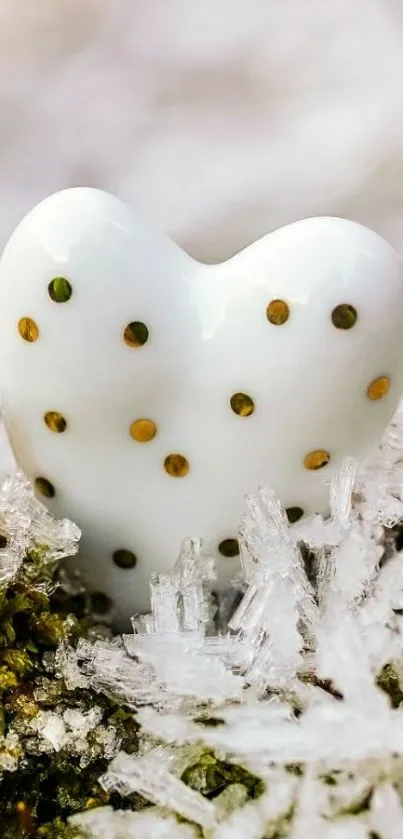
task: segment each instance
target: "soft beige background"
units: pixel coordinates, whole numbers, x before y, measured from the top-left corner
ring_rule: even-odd
[[[0,248],[23,213],[48,193],[73,184],[89,184],[108,189],[133,203],[195,256],[208,262],[224,258],[273,228],[306,215],[331,214],[352,218],[372,226],[403,252],[403,0],[33,0],[0,0]]]

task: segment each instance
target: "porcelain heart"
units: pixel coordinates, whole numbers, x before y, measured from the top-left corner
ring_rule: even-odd
[[[0,266],[0,381],[3,412],[15,457],[53,513],[74,519],[83,529],[81,566],[91,587],[108,592],[123,619],[148,606],[148,582],[151,572],[171,569],[184,536],[200,536],[217,559],[219,578],[223,584],[236,573],[237,531],[245,493],[271,484],[287,509],[290,520],[327,507],[330,478],[347,454],[362,460],[373,449],[396,408],[403,385],[403,275],[401,259],[380,237],[355,223],[329,218],[304,220],[270,234],[220,266],[199,265],[166,238],[149,230],[128,207],[112,196],[96,190],[81,188],[63,191],[43,201],[19,225],[5,249]]]

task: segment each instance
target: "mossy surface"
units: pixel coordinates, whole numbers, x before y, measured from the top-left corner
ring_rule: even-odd
[[[110,701],[85,689],[69,691],[50,665],[53,653],[62,641],[74,645],[77,639],[97,630],[91,616],[91,600],[88,596],[67,594],[59,584],[57,564],[44,561],[45,553],[39,549],[28,555],[12,583],[0,591],[0,836],[4,839],[21,839],[29,837],[48,839],[74,839],[79,833],[65,822],[70,814],[111,802],[98,783],[98,778],[106,770],[109,760],[96,743],[99,730],[112,732],[121,748],[134,752],[137,741],[137,726],[133,714],[118,708]],[[35,722],[43,713],[60,715],[71,710],[86,714],[95,706],[100,710],[100,723],[88,734],[88,747],[83,755],[71,753],[68,748],[52,749],[43,752],[35,734]],[[119,806],[119,797],[115,796],[115,803]]]
[[[114,808],[137,810],[150,806],[139,794],[122,797],[116,792],[109,796],[101,787],[98,780],[107,770],[114,749],[133,754],[138,750],[138,727],[135,713],[87,687],[69,689],[58,671],[54,652],[62,645],[74,647],[81,638],[111,637],[108,627],[97,622],[110,603],[103,594],[90,595],[65,583],[56,561],[49,562],[49,551],[43,546],[29,553],[10,583],[0,588],[0,839],[81,839],[81,833],[68,822],[69,817],[83,811],[108,805]],[[258,798],[264,791],[263,781],[244,768],[220,759],[208,748],[183,770],[182,781],[210,800],[240,795],[243,787],[245,801]],[[73,716],[93,720],[80,747],[72,727],[69,741],[52,743],[52,732],[46,736],[46,725],[68,722]],[[403,700],[401,680],[393,664],[387,664],[378,676],[377,685],[389,696],[392,708],[401,707]],[[279,839],[287,834],[292,814],[291,810],[273,828],[267,839]],[[358,815],[368,809],[370,798],[366,792],[342,813]],[[342,697],[330,682],[322,682],[311,675],[305,679],[325,691],[336,701],[342,701]],[[224,725],[219,716],[198,718],[201,728]],[[288,764],[284,768],[297,779],[304,775],[303,764]],[[337,777],[330,772],[321,778],[327,787],[337,786]]]
[[[55,650],[62,643],[74,646],[80,638],[109,632],[104,625],[96,624],[92,614],[100,596],[67,593],[60,581],[58,565],[54,562],[50,568],[45,549],[39,549],[28,555],[12,583],[0,591],[0,836],[4,839],[78,839],[81,834],[67,822],[70,815],[105,805],[136,810],[150,805],[139,794],[123,798],[115,793],[109,797],[100,786],[98,780],[108,767],[110,756],[97,747],[97,735],[106,731],[112,733],[119,748],[128,753],[137,752],[138,730],[135,713],[88,689],[68,690],[63,680],[52,665]],[[232,784],[244,785],[247,798],[257,798],[263,790],[263,783],[244,768],[225,763],[207,749],[200,759],[185,770],[182,777],[187,784],[208,798],[215,798]],[[43,751],[35,730],[36,721],[45,713],[61,717],[71,710],[86,715],[95,707],[99,709],[99,722],[88,736],[88,748],[83,755],[73,754],[68,747]]]

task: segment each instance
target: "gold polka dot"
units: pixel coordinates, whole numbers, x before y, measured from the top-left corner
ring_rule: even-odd
[[[330,455],[327,451],[323,450],[313,450],[306,455],[304,459],[304,465],[306,469],[311,470],[317,470],[322,468],[327,465],[330,459]]]
[[[144,345],[148,341],[149,335],[149,330],[145,323],[139,321],[129,322],[125,329],[123,337],[126,344],[132,347],[137,348]]]
[[[385,376],[381,376],[373,380],[370,384],[367,389],[367,395],[370,400],[375,401],[380,399],[386,396],[389,391],[390,387],[390,381],[389,377]]]
[[[22,317],[18,323],[18,330],[20,335],[25,341],[30,342],[34,342],[38,339],[39,335],[39,329],[37,325],[34,320],[28,317]]]
[[[55,489],[51,482],[47,479],[43,477],[37,477],[35,480],[35,486],[38,492],[44,496],[48,498],[53,498],[55,495]]]
[[[297,506],[293,506],[295,507],[290,507],[285,510],[289,523],[292,524],[297,522],[303,517],[304,513],[303,509]]]
[[[239,555],[239,544],[237,538],[227,538],[220,543],[218,547],[219,552],[224,556],[228,558],[231,558]]]
[[[61,433],[65,431],[67,426],[66,420],[60,412],[54,411],[49,411],[44,415],[44,419],[45,423],[49,429],[53,432],[57,433]]]
[[[275,299],[270,302],[267,307],[266,311],[267,319],[274,325],[283,325],[289,319],[290,313],[289,305],[283,300],[279,299]]]
[[[123,569],[129,569],[134,567],[137,563],[137,558],[133,552],[129,550],[125,549],[118,549],[113,554],[113,560],[115,564],[119,567]]]
[[[142,443],[150,441],[156,436],[157,430],[156,424],[152,420],[146,419],[137,419],[131,424],[130,429],[130,434],[132,438],[138,442]]]
[[[334,326],[339,329],[347,330],[353,327],[357,320],[357,311],[351,304],[340,304],[333,309],[331,317]]]
[[[253,413],[254,409],[254,403],[251,397],[244,393],[240,392],[232,395],[230,402],[231,407],[234,413],[240,416],[245,417],[249,416]]]
[[[175,453],[167,456],[164,461],[164,469],[170,476],[175,477],[182,477],[186,475],[189,471],[189,464],[186,458],[180,454]]]
[[[48,291],[49,295],[54,302],[61,303],[67,302],[71,298],[72,294],[72,287],[70,283],[66,278],[62,277],[56,277],[49,283],[48,287]]]

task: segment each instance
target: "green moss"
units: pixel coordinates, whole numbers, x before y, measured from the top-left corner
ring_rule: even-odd
[[[338,812],[338,816],[354,816],[359,815],[369,810],[370,805],[373,793],[372,789],[365,792],[349,805],[340,809]]]
[[[211,751],[207,750],[195,764],[186,768],[181,777],[183,782],[206,797],[212,799],[224,791],[229,785],[239,784],[245,787],[249,798],[257,798],[262,794],[265,788],[263,782],[243,767],[220,760]]]
[[[384,666],[377,678],[377,684],[380,689],[389,696],[391,704],[394,709],[398,708],[403,702],[403,693],[398,676],[392,664],[390,663]]]
[[[286,771],[295,776],[299,777],[303,776],[304,773],[303,764],[294,763],[292,764],[287,764],[285,767]]]
[[[57,614],[49,612],[43,612],[32,619],[31,626],[32,632],[36,640],[40,643],[49,647],[57,647],[62,641],[66,639],[65,622],[61,616]]]
[[[4,650],[0,651],[0,656],[8,667],[10,671],[20,677],[26,676],[29,671],[33,669],[34,665],[29,653],[26,649],[15,648],[13,649],[7,648]]]
[[[115,807],[141,809],[149,805],[139,794],[123,799],[116,793],[109,797],[99,786],[98,779],[106,770],[109,762],[97,744],[97,728],[87,737],[90,747],[83,766],[69,748],[43,753],[35,747],[35,732],[32,725],[40,712],[52,712],[60,715],[71,709],[86,713],[96,705],[102,712],[102,733],[113,728],[117,742],[126,753],[135,753],[138,748],[138,726],[133,712],[115,704],[109,698],[85,689],[67,690],[62,679],[56,677],[49,665],[54,651],[62,641],[74,645],[79,637],[84,637],[95,628],[90,609],[93,605],[86,595],[71,596],[58,585],[58,564],[50,560],[47,548],[42,545],[30,551],[17,577],[9,587],[0,591],[0,732],[4,745],[0,747],[0,773],[2,769],[2,754],[14,760],[14,772],[4,768],[0,786],[0,836],[4,839],[75,839],[80,834],[68,824],[68,817],[87,809],[111,804]],[[209,750],[202,757],[184,772],[182,778],[189,786],[212,800],[233,785],[243,785],[247,798],[255,798],[263,792],[264,784],[246,769],[220,760]],[[222,724],[220,720],[205,720],[204,725]]]
[[[6,666],[0,666],[0,693],[4,693],[17,686],[18,684],[17,676]]]
[[[295,814],[295,805],[292,805],[287,812],[279,816],[272,824],[267,826],[264,839],[288,839],[290,832],[290,826]]]
[[[0,839],[78,839],[82,834],[68,823],[69,817],[79,812],[108,804],[116,808],[137,810],[149,806],[149,802],[137,794],[123,798],[117,793],[109,795],[99,786],[98,778],[106,772],[110,758],[105,756],[103,738],[112,732],[115,741],[126,753],[133,754],[138,750],[138,727],[135,714],[107,697],[86,689],[67,690],[63,681],[53,669],[54,652],[61,642],[74,646],[78,639],[97,632],[93,612],[100,615],[110,603],[99,594],[92,599],[84,593],[73,595],[60,586],[58,563],[50,554],[46,545],[37,545],[29,551],[16,577],[9,586],[0,588]],[[264,791],[264,783],[245,768],[218,759],[209,749],[182,774],[182,781],[211,800],[226,792],[229,801],[234,791],[247,799],[258,798]],[[100,709],[100,721],[87,738],[88,747],[84,759],[68,746],[57,751],[39,744],[36,728],[45,719],[72,710],[85,714],[95,707]],[[218,718],[201,717],[200,722],[207,727],[225,724]],[[282,837],[282,828],[279,824],[273,837]]]
[[[337,780],[334,774],[330,773],[322,776],[319,776],[323,783],[328,786],[337,786]]]
[[[89,808],[109,804],[109,798],[99,786],[98,779],[106,770],[109,760],[103,754],[102,733],[112,726],[123,748],[130,753],[137,750],[137,727],[133,713],[116,707],[107,697],[97,696],[88,690],[67,691],[63,681],[49,669],[49,657],[62,640],[72,644],[95,626],[88,607],[89,598],[72,596],[61,589],[58,583],[58,563],[50,559],[47,547],[42,545],[29,552],[16,578],[9,586],[0,589],[0,736],[0,836],[4,839],[75,839],[80,834],[66,823],[70,815]],[[84,764],[80,765],[80,756],[71,755],[69,749],[42,753],[35,747],[36,736],[31,724],[40,712],[60,713],[72,709],[85,713],[95,705],[102,710],[100,745],[96,728],[88,738],[89,747]],[[116,794],[113,799],[115,806],[125,805]]]
[[[77,829],[63,823],[61,819],[57,818],[50,824],[44,825],[38,829],[37,834],[38,839],[78,839],[83,835]]]

